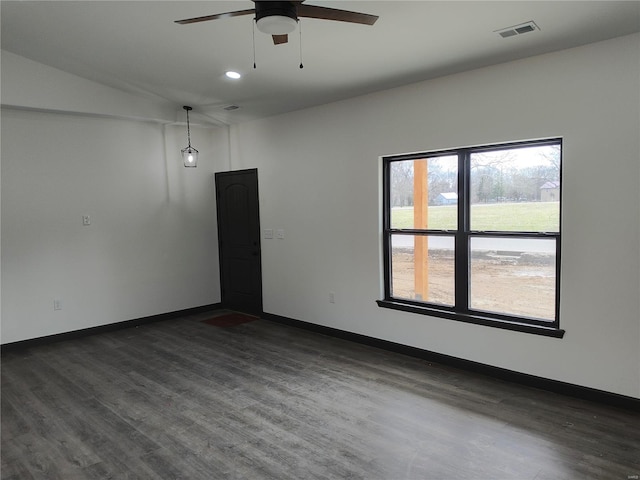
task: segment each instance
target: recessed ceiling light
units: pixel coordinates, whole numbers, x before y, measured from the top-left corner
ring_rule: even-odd
[[[241,78],[241,74],[237,72],[233,71],[227,71],[225,74],[228,78],[233,79],[239,79]]]

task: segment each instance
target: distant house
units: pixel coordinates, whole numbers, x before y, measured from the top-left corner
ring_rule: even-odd
[[[446,193],[441,193],[436,197],[435,202],[436,205],[453,205],[457,204],[458,198],[457,193],[453,192],[444,192]]]
[[[560,181],[548,181],[541,186],[540,189],[541,192],[540,199],[543,202],[548,202],[559,201],[560,193]]]

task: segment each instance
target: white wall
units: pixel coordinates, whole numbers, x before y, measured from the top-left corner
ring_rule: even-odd
[[[158,121],[174,121],[176,112],[171,104],[153,99],[126,93],[30,60],[6,51],[1,51],[2,105],[43,110],[73,112],[96,115],[144,119],[152,119]]]
[[[232,168],[259,168],[262,228],[285,229],[285,239],[263,239],[264,310],[270,313],[363,334],[508,369],[640,398],[640,83],[640,36],[635,35],[464,73],[275,117],[232,127]],[[561,304],[560,321],[567,334],[562,340],[378,308],[375,301],[381,297],[380,160],[381,155],[557,136],[564,137]],[[336,291],[336,304],[328,303],[328,291]]]
[[[48,71],[48,67],[12,62],[8,71],[3,53],[2,165],[2,243],[1,247],[2,311],[2,344],[22,340],[216,303],[220,300],[214,179],[213,173],[228,166],[228,141],[226,129],[192,127],[192,144],[202,152],[197,169],[184,169],[179,152],[186,144],[186,126],[158,123],[158,119],[175,116],[175,110],[143,100],[138,109],[129,100],[131,96],[77,79],[56,83],[61,72],[51,72],[52,89],[62,93],[39,97],[27,95],[33,82],[17,83],[3,80],[18,75],[22,65]],[[89,94],[73,101],[69,89],[78,91],[81,85]],[[91,226],[82,226],[82,215],[91,215]],[[62,310],[53,311],[53,299],[62,300]],[[102,98],[89,93],[106,92]]]

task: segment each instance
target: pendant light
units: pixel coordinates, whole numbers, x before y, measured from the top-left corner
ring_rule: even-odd
[[[187,120],[188,146],[181,150],[183,161],[185,167],[196,167],[198,158],[198,150],[197,150],[191,146],[190,137],[189,110],[190,112],[193,108],[189,106],[183,106],[183,108],[186,112]]]

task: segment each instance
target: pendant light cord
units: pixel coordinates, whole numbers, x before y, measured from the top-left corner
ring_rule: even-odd
[[[255,35],[256,21],[254,17],[253,24],[253,28],[252,33],[253,37],[253,68],[256,69],[256,54]]]
[[[299,32],[299,51],[300,63],[299,68],[302,69],[304,68],[302,60],[302,23],[298,18]]]
[[[189,110],[191,110],[190,106],[189,108],[185,107],[187,119],[187,123],[188,139],[188,147],[191,148],[190,135],[190,129],[189,114]]]

